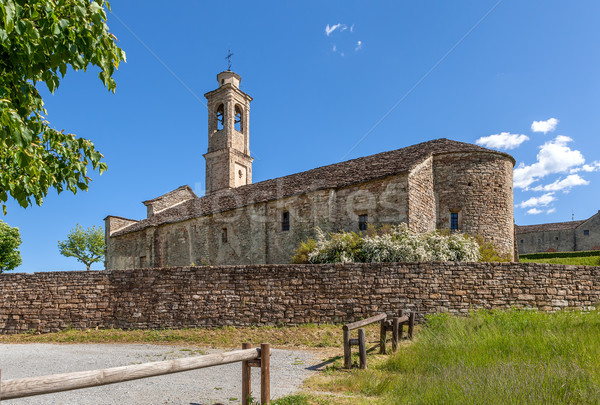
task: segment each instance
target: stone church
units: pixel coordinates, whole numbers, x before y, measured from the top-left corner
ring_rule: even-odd
[[[231,70],[217,74],[218,88],[205,94],[208,108],[208,150],[204,157],[206,161],[206,196],[198,197],[189,186],[182,186],[166,194],[143,202],[147,209],[147,219],[136,220],[113,216],[105,218],[106,242],[106,269],[118,269],[199,265],[289,263],[295,249],[301,241],[314,236],[316,226],[326,231],[361,231],[372,225],[407,223],[412,231],[424,232],[440,229],[450,229],[481,236],[494,244],[500,252],[514,255],[513,199],[512,178],[515,160],[508,154],[465,143],[444,139],[438,139],[396,150],[359,158],[257,183],[252,183],[252,159],[249,149],[249,113],[252,97],[239,89],[241,77]]]

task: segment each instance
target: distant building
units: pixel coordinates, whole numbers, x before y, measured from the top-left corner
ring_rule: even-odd
[[[315,236],[315,226],[325,231],[362,231],[370,224],[375,226],[405,223],[415,232],[426,232],[438,229],[450,229],[481,236],[512,257],[514,249],[513,194],[512,188],[514,160],[510,155],[471,144],[441,139],[313,169],[308,171],[252,184],[252,159],[249,149],[249,111],[252,98],[239,89],[240,76],[228,70],[216,76],[220,87],[206,94],[208,111],[208,152],[204,155],[206,162],[206,196],[198,198],[189,186],[183,186],[166,194],[144,202],[147,208],[147,219],[135,220],[112,216],[106,217],[106,268],[114,269],[198,265],[288,263],[301,240]]]
[[[535,253],[553,251],[577,251],[600,250],[600,210],[596,214],[586,220],[523,226],[516,226],[516,233],[517,245],[519,254]]]

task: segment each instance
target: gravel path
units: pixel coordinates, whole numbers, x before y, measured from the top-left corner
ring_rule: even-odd
[[[241,362],[226,365],[127,382],[98,387],[13,400],[2,401],[2,405],[39,404],[72,404],[76,405],[93,404],[178,404],[197,405],[220,404],[237,404],[241,402]],[[204,349],[156,345],[134,344],[77,344],[67,345],[45,344],[0,344],[0,364],[2,380],[24,377],[40,376],[59,373],[97,369],[221,352],[230,350]],[[304,379],[314,373],[314,366],[321,361],[323,355],[316,352],[272,349],[271,362],[271,396],[275,398],[296,392]],[[255,399],[260,397],[260,376],[258,368],[252,368],[252,386]]]

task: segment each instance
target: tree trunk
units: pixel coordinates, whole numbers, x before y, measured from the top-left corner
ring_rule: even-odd
[[[87,271],[90,271],[91,263],[86,263],[87,269]]]

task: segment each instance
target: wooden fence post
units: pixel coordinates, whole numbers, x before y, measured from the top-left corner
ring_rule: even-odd
[[[251,368],[248,363],[248,361],[242,361],[242,404],[247,405],[251,403]],[[250,343],[242,343],[242,349],[250,349],[251,347]]]
[[[386,325],[386,319],[382,319],[380,322],[380,349],[379,353],[382,354],[386,354],[386,334],[387,330]]]
[[[270,404],[270,351],[271,351],[269,343],[262,343],[261,346],[260,358],[261,364],[261,404]]]
[[[361,327],[358,331],[359,354],[359,360],[360,358],[359,365],[360,369],[366,369],[367,367],[366,341],[365,333],[365,329]]]
[[[350,331],[345,328],[343,330],[343,335],[344,357],[344,366],[346,369],[350,369],[352,365],[351,357],[350,336]]]
[[[404,323],[401,323],[399,326],[398,341],[402,340]],[[404,315],[404,310],[400,309],[399,311],[399,315],[398,315],[401,319]]]
[[[415,318],[415,312],[412,312],[412,310],[409,316],[408,336],[411,341],[413,338],[413,333]]]
[[[399,324],[399,318],[394,316],[393,320],[392,329],[392,352],[396,352],[398,347],[399,333],[399,328],[403,327]]]

